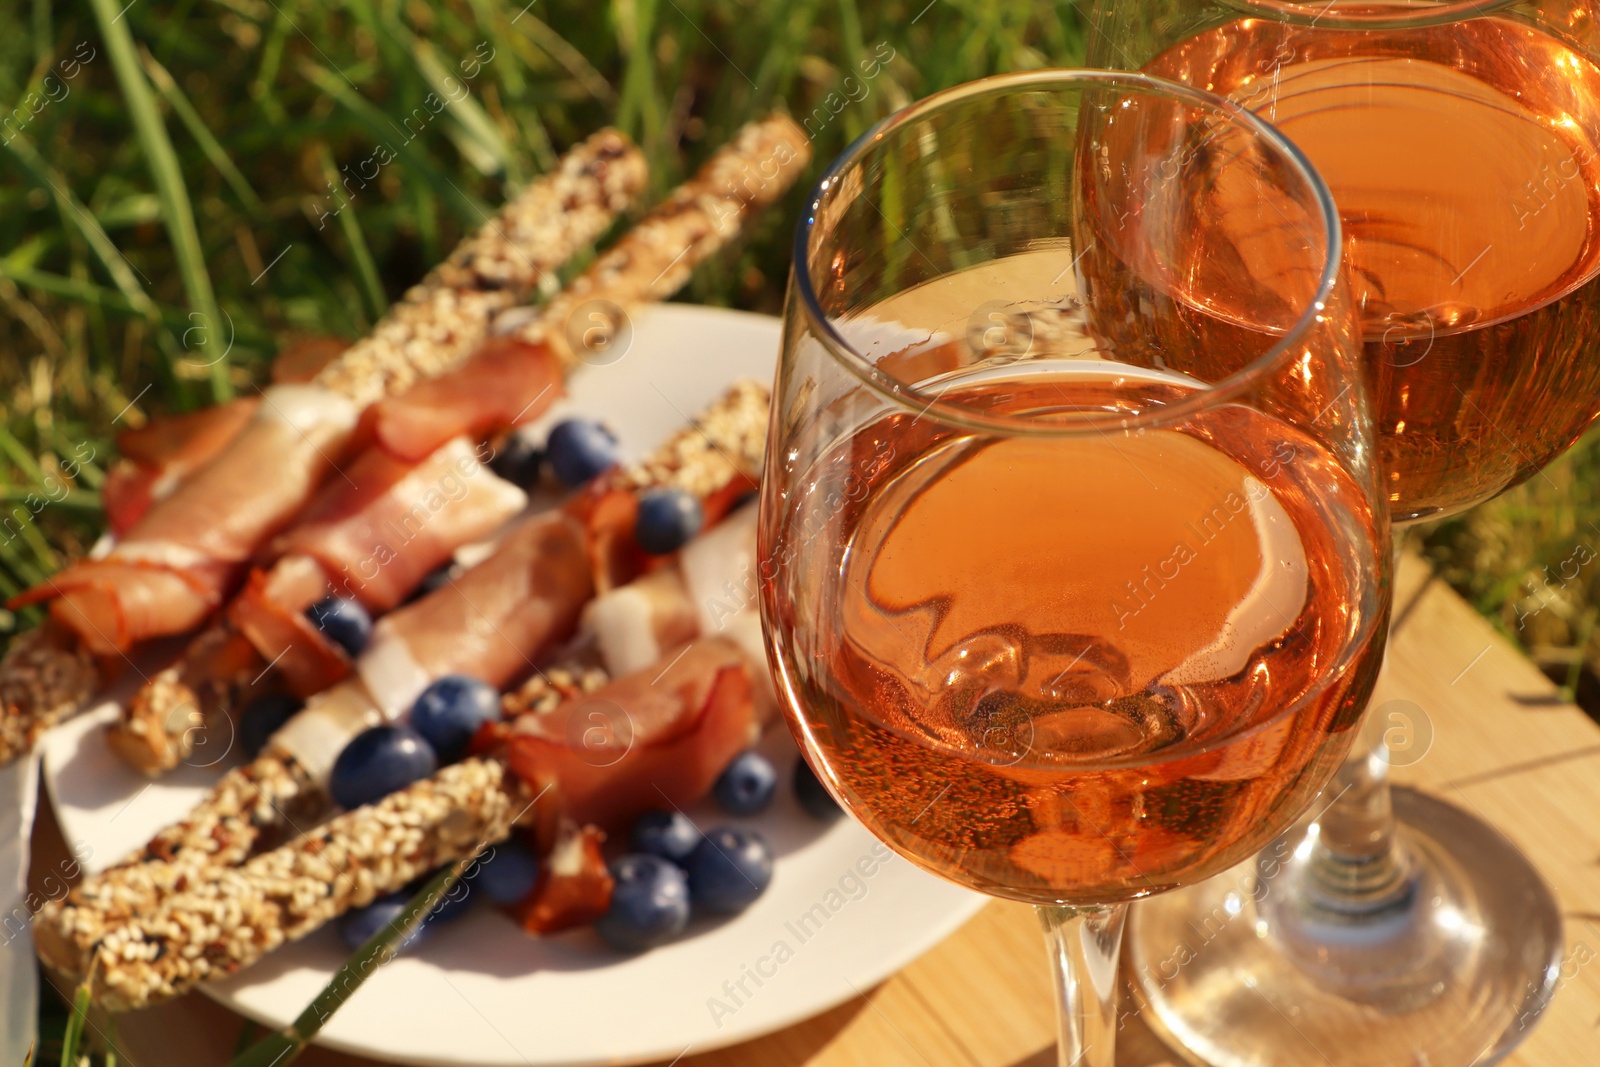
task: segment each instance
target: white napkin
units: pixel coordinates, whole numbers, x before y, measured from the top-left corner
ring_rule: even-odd
[[[26,905],[28,866],[38,784],[39,758],[33,755],[0,769],[0,1065],[20,1065],[36,1036],[37,1008],[37,974],[29,911]]]

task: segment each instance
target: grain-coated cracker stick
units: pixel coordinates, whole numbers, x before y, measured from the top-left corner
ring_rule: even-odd
[[[361,907],[444,864],[465,858],[504,838],[534,799],[511,771],[496,761],[468,758],[371,805],[340,816],[305,837],[255,858],[241,868],[208,868],[157,906],[111,924],[104,917],[126,912],[81,889],[41,911],[36,936],[41,959],[76,983],[93,974],[96,999],[110,1010],[133,1010],[173,998],[200,982],[234,973],[286,942],[296,940],[352,908]]]
[[[460,362],[484,340],[492,317],[522,301],[549,272],[598,238],[643,187],[647,171],[641,154],[621,133],[607,128],[574,148],[551,174],[538,181],[459,247],[391,310],[367,338],[350,347],[316,376],[316,383],[344,394],[363,407],[386,396],[397,395],[420,379],[434,377]]]
[[[42,628],[14,637],[0,664],[0,764],[32,750],[39,738],[51,726],[74,713],[89,698],[99,681],[94,661],[73,636],[48,623]]]
[[[803,130],[785,115],[776,114],[745,126],[691,177],[645,216],[556,297],[541,307],[510,311],[495,322],[494,333],[512,335],[529,343],[548,343],[568,369],[587,354],[573,349],[572,316],[592,301],[604,300],[623,310],[666,299],[683,286],[698,265],[730,241],[755,212],[781,198],[810,161],[810,143]]]

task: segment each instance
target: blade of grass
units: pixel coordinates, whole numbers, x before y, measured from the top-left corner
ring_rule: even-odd
[[[413,39],[411,51],[416,65],[437,94],[447,102],[446,110],[465,135],[465,143],[457,140],[464,157],[486,175],[504,174],[512,184],[521,185],[526,176],[506,142],[482,106],[468,91],[464,91],[465,81],[445,68],[430,45],[425,41]],[[460,99],[452,100],[448,85],[452,79],[461,93]]]
[[[90,1002],[89,987],[87,983],[78,987],[75,993],[72,1013],[69,1017],[63,1039],[61,1061],[65,1067],[77,1067],[80,1046],[82,1042],[83,1028],[86,1021]]]
[[[656,6],[654,0],[617,0],[612,6],[618,33],[618,42],[625,56],[623,84],[615,125],[637,140],[653,159],[659,152],[658,135],[661,123],[659,97],[655,90],[653,38]],[[652,185],[663,179],[652,168]]]
[[[839,0],[840,28],[847,77],[859,82],[865,68],[862,61],[865,53],[860,17],[854,0]],[[850,107],[845,110],[844,119],[846,139],[852,141],[864,131],[867,122],[862,109]]]
[[[248,92],[251,98],[258,101],[269,122],[275,126],[284,124],[289,118],[274,90],[291,24],[287,13],[280,7],[266,38],[256,76],[250,84]]]
[[[98,513],[102,508],[101,496],[95,492],[84,490],[69,489],[63,496],[50,502],[50,506]],[[24,503],[29,496],[39,497],[37,491],[8,487],[0,487],[0,504]]]
[[[31,587],[43,582],[50,572],[39,568],[36,564],[20,555],[13,543],[15,535],[7,532],[6,539],[0,542],[0,561],[9,573],[15,575],[22,587]],[[0,530],[6,529],[7,524],[16,520],[15,511],[0,517]]]
[[[416,147],[416,140],[399,127],[387,114],[350,88],[343,79],[317,64],[303,60],[299,65],[303,75],[347,110],[366,127],[369,133],[416,172],[434,191],[437,196],[453,205],[463,221],[476,226],[491,214],[485,204],[465,192],[440,168]]]
[[[35,62],[38,66],[49,66],[53,45],[52,0],[34,0],[32,7],[32,28]]]
[[[468,856],[436,873],[410,901],[398,916],[361,946],[346,962],[311,1003],[290,1026],[265,1038],[231,1061],[226,1067],[285,1067],[297,1057],[338,1009],[376,970],[395,956],[405,942],[476,858]]]
[[[1577,652],[1570,665],[1563,685],[1560,692],[1563,700],[1569,703],[1575,702],[1578,688],[1585,662],[1584,654],[1587,648],[1595,627],[1600,608],[1591,607],[1585,614],[1573,642],[1573,647]]]
[[[166,226],[191,312],[199,317],[205,342],[221,334],[224,321],[218,309],[183,176],[152,91],[141,68],[128,23],[116,9],[115,0],[90,0],[141,148],[163,204]],[[214,399],[220,402],[233,396],[226,351],[210,360],[210,381]]]
[[[70,190],[65,178],[45,161],[30,142],[22,135],[16,135],[4,143],[25,172],[39,185],[50,190],[63,221],[80,233],[128,302],[130,307],[155,324],[158,320],[155,304],[144,289],[130,264],[89,211]]]
[[[262,1028],[252,1020],[244,1019],[234,1049],[232,1058],[236,1059],[247,1051],[255,1042],[262,1032]]]
[[[31,505],[24,503],[13,507],[8,520],[17,520],[17,509],[27,513],[19,525],[18,532],[34,558],[35,563],[29,563],[13,551],[13,564],[21,575],[25,571],[32,576],[33,583],[41,580],[59,568],[59,562],[54,551],[39,529],[35,521],[36,513]],[[7,547],[11,548],[9,537],[16,536],[8,533]],[[41,502],[46,498],[36,495]]]
[[[80,303],[123,314],[146,317],[141,309],[135,307],[120,293],[89,282],[46,272],[15,267],[4,259],[0,259],[0,274],[22,286],[70,299]],[[187,326],[191,323],[178,310],[156,306],[158,319],[174,326]]]
[[[557,33],[546,23],[529,12],[514,18],[513,23],[520,24],[523,33],[556,62],[563,67],[588,94],[605,104],[614,105],[618,99],[616,91],[607,80],[582,53]]]
[[[147,50],[141,47],[139,53],[151,81],[207,157],[249,212],[259,214],[262,208],[262,202],[245,177],[238,169],[171,75]]]
[[[765,106],[765,102],[774,98],[789,99],[794,77],[799,69],[799,61],[805,50],[805,43],[816,17],[820,0],[801,0],[786,7],[783,17],[787,22],[774,22],[774,40],[757,68],[754,79],[757,89],[753,92],[759,106]]]
[[[367,307],[369,322],[375,322],[382,317],[388,305],[378,273],[352,203],[336,215],[339,227],[349,247],[357,276]],[[339,173],[329,150],[324,144],[320,149],[321,162],[327,181],[336,184],[339,179]]]

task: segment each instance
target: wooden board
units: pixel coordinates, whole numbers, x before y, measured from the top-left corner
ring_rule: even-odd
[[[1425,753],[1394,775],[1478,814],[1506,833],[1548,877],[1565,914],[1568,963],[1552,1006],[1521,1047],[1504,1062],[1509,1067],[1586,1067],[1600,1062],[1600,964],[1600,934],[1600,729],[1576,708],[1562,703],[1541,673],[1416,559],[1406,559],[1399,576],[1395,636],[1374,708],[1396,699],[1413,703],[1433,735]],[[1052,1000],[1041,935],[1029,907],[997,902],[898,976],[833,1011],[756,1042],[699,1055],[692,1048],[673,1063],[685,1067],[1054,1067]],[[142,1067],[208,1067],[225,1063],[238,1042],[243,1021],[196,993],[173,1004],[119,1019],[116,1039],[122,1063]],[[1118,1059],[1120,1067],[1176,1067],[1181,1062],[1135,1021],[1123,1033]],[[375,1067],[372,1061],[312,1049],[297,1062],[305,1067]],[[47,817],[36,835],[36,871],[48,870],[61,845]],[[597,1025],[611,1014],[597,1009]]]

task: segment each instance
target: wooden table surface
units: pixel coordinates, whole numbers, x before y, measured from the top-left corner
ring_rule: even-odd
[[[1595,1067],[1600,1064],[1600,965],[1583,965],[1600,959],[1600,729],[1576,708],[1562,703],[1542,674],[1416,559],[1407,559],[1399,575],[1394,642],[1374,706],[1399,698],[1420,706],[1434,733],[1427,753],[1394,775],[1482,816],[1507,834],[1549,878],[1565,917],[1568,962],[1553,1004],[1523,1045],[1505,1063],[1514,1067]],[[1041,936],[1029,907],[997,901],[953,936],[887,982],[822,1015],[758,1041],[700,1055],[689,1049],[675,1064],[684,1067],[1054,1067],[1052,1001]],[[225,1063],[238,1041],[243,1021],[197,993],[165,1007],[120,1018],[116,1034],[122,1063],[138,1067],[209,1067]],[[1180,1060],[1134,1022],[1121,1036],[1119,1067],[1176,1067]],[[373,1067],[373,1061],[312,1049],[297,1062],[305,1067]],[[36,852],[47,855],[57,846],[47,816],[36,834]]]

